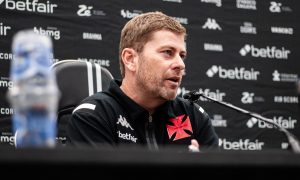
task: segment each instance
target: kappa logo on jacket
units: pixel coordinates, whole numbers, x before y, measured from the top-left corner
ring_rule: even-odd
[[[134,130],[131,126],[127,121],[125,117],[123,117],[120,115],[116,124],[119,124],[124,127],[129,128],[132,130]]]
[[[172,140],[174,141],[185,138],[190,137],[193,132],[189,117],[190,116],[185,115],[181,115],[174,118],[171,118],[169,121],[174,125],[166,125],[169,138],[170,140],[174,134],[176,134],[174,139]]]
[[[121,132],[122,130],[118,130],[117,133],[117,134],[119,138],[124,140],[126,141],[130,141],[136,143],[137,143],[138,138],[137,138],[132,134],[130,134],[135,132],[128,132],[128,130],[124,130],[123,128],[123,131],[125,131],[125,132]],[[121,115],[120,115],[116,124],[131,130],[133,131],[134,130],[131,126],[127,121],[126,118]]]

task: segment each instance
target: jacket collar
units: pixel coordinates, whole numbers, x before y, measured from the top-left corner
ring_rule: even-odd
[[[149,112],[126,95],[120,88],[120,87],[122,83],[120,80],[112,80],[110,84],[110,86],[108,90],[123,107],[126,107],[128,114],[132,120],[136,120],[141,118],[142,117],[147,117],[149,116]],[[173,101],[168,101],[159,107],[158,107],[153,116],[157,116],[156,115],[160,116],[175,117],[174,108],[170,108],[174,105]]]

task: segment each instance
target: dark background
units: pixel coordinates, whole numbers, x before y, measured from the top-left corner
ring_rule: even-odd
[[[299,51],[299,25],[298,21],[300,2],[296,0],[285,1],[281,0],[155,0],[103,0],[99,1],[91,0],[47,0],[39,0],[34,7],[31,0],[1,0],[0,5],[0,139],[1,143],[13,145],[10,117],[13,111],[6,99],[7,89],[13,86],[9,78],[9,68],[12,60],[11,43],[13,35],[18,31],[24,29],[34,29],[40,33],[46,33],[52,38],[54,46],[53,62],[68,59],[74,59],[92,61],[108,68],[115,78],[120,78],[118,59],[118,49],[120,32],[124,24],[130,19],[138,14],[150,11],[161,11],[179,20],[188,29],[187,44],[188,56],[186,62],[186,73],[178,93],[179,96],[191,90],[196,90],[218,100],[228,102],[240,107],[272,119],[293,133],[300,139],[298,95],[296,89],[296,82],[300,72]],[[200,98],[199,104],[209,113],[220,139],[220,147],[225,150],[246,150],[287,149],[287,141],[283,133],[274,128],[259,121],[252,120],[247,116]],[[85,33],[91,33],[99,38],[89,39],[83,38]],[[276,56],[271,54],[267,55],[267,49],[275,49]],[[271,28],[285,30],[280,33],[271,32]],[[249,72],[256,73],[257,77],[249,76]],[[283,51],[288,52],[286,57],[281,56]],[[49,6],[53,6],[53,11],[46,10]]]

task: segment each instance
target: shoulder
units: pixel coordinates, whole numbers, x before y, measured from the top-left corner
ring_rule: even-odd
[[[104,92],[98,92],[88,97],[81,101],[73,111],[73,113],[78,112],[89,112],[96,111],[96,112],[106,107],[107,108],[115,106],[116,104],[113,99],[108,93]]]

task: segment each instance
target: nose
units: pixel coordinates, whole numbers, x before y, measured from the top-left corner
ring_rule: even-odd
[[[180,70],[180,71],[185,69],[185,64],[181,56],[179,55],[178,54],[175,58],[173,63],[172,64],[172,69],[179,70]]]

